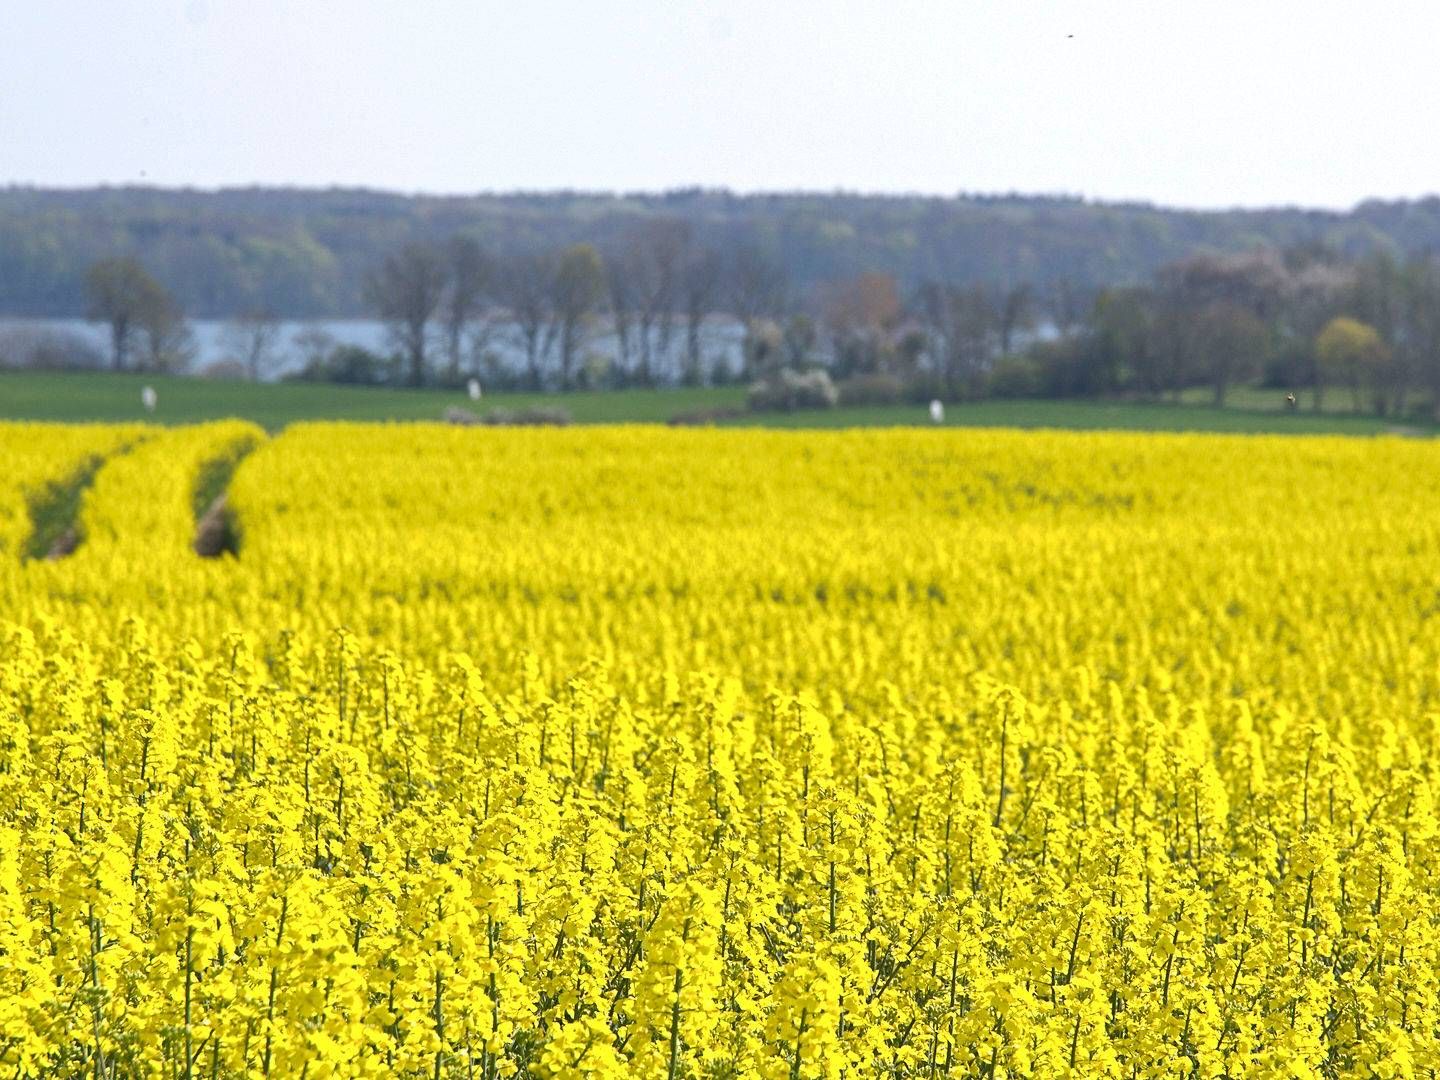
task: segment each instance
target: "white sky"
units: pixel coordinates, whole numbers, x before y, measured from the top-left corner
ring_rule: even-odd
[[[696,184],[748,190],[798,189],[884,191],[1065,193],[1203,207],[1289,203],[1344,208],[1364,198],[1414,196],[1440,189],[1439,4],[1406,2],[1328,3],[1323,0],[1072,0],[885,0],[881,2],[604,0],[0,0],[0,180],[65,186],[98,183],[363,185],[407,191],[466,192],[522,188],[657,189]]]

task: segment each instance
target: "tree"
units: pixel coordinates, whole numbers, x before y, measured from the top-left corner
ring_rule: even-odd
[[[1388,350],[1375,327],[1346,316],[1333,318],[1316,338],[1315,349],[1319,369],[1317,383],[1317,402],[1322,382],[1338,383],[1350,388],[1355,411],[1362,409],[1362,389],[1373,381],[1388,357]]]
[[[1414,258],[1407,268],[1406,300],[1409,347],[1413,355],[1413,371],[1418,383],[1429,393],[1432,416],[1440,421],[1440,261],[1432,255]]]
[[[1216,408],[1224,405],[1228,389],[1235,383],[1253,376],[1260,368],[1262,358],[1268,343],[1268,334],[1265,324],[1250,311],[1233,302],[1217,301],[1209,304],[1193,317],[1202,365],[1213,390],[1213,400]]]
[[[1185,387],[1198,379],[1203,373],[1197,320],[1194,313],[1167,301],[1162,297],[1158,303],[1152,326],[1152,338],[1157,384],[1170,392],[1173,400],[1178,402]]]
[[[789,299],[789,281],[784,269],[754,245],[744,245],[736,250],[730,265],[728,295],[732,313],[744,329],[746,343],[742,348],[742,356],[760,355],[764,350],[751,347],[749,340],[764,323],[773,324],[784,315]],[[751,374],[747,364],[745,375]]]
[[[743,353],[742,358],[744,373],[762,379],[775,375],[784,367],[786,356],[783,330],[774,320],[761,318],[752,320],[742,344]]]
[[[366,301],[375,313],[388,324],[392,338],[407,360],[409,384],[423,386],[426,376],[429,325],[444,297],[448,277],[445,259],[439,251],[426,244],[412,243],[386,257],[378,268],[368,276],[364,289]]]
[[[712,314],[719,301],[724,277],[724,266],[721,258],[713,249],[690,250],[681,271],[680,291],[685,327],[685,354],[682,381],[698,386],[704,380],[701,334],[705,320]]]
[[[160,296],[164,294],[164,288],[133,258],[127,256],[100,260],[91,266],[86,275],[86,288],[89,299],[88,316],[90,320],[108,322],[111,339],[112,368],[117,371],[127,370],[133,337],[145,312],[157,310]]]
[[[561,384],[563,389],[569,389],[573,384],[576,359],[588,336],[591,317],[604,295],[605,281],[604,265],[597,250],[589,244],[577,244],[563,251],[558,260],[552,286],[552,316],[555,321],[559,352]]]
[[[1341,262],[1334,252],[1319,250],[1291,250],[1286,253],[1286,260],[1291,272],[1291,283],[1281,321],[1281,333],[1295,359],[1287,378],[1291,388],[1310,387],[1313,394],[1313,407],[1319,411],[1324,393],[1313,348],[1320,332],[1331,319],[1340,313],[1346,297],[1352,295],[1356,277],[1354,266]]]
[[[1091,349],[1098,382],[1109,389],[1132,384],[1144,397],[1159,398],[1168,384],[1162,353],[1156,343],[1156,314],[1153,294],[1145,287],[1131,286],[1103,290],[1096,299],[1091,325]]]
[[[167,293],[153,298],[142,310],[139,325],[143,355],[142,367],[146,370],[161,372],[182,372],[195,357],[196,349],[193,334],[178,305]]]
[[[301,369],[319,371],[324,365],[327,358],[337,346],[336,338],[317,323],[296,329],[291,338],[291,343],[301,359]]]
[[[1033,328],[1035,322],[1036,308],[1034,290],[1030,284],[1024,282],[1001,290],[997,299],[997,328],[999,349],[1002,357],[1011,354],[1016,334]]]
[[[1070,277],[1061,277],[1052,281],[1044,290],[1040,304],[1059,334],[1063,336],[1077,332],[1083,327],[1088,316],[1092,313],[1097,294],[1095,288],[1080,284]]]
[[[818,334],[813,320],[808,314],[796,313],[786,321],[782,334],[782,340],[786,366],[797,369],[803,368],[809,361],[817,342]]]
[[[1237,254],[1197,254],[1166,265],[1156,275],[1158,300],[1162,313],[1156,324],[1158,354],[1165,368],[1172,392],[1177,396],[1186,382],[1193,379],[1210,383],[1219,405],[1234,382],[1255,372],[1268,344],[1267,328],[1278,319],[1290,287],[1290,273],[1279,253],[1269,248]]]
[[[1272,249],[1258,249],[1247,253],[1226,255],[1204,254],[1194,255],[1163,266],[1158,274],[1159,286],[1171,303],[1197,313],[1214,303],[1225,303],[1246,310],[1263,322],[1270,322],[1280,310],[1290,285],[1290,275],[1280,254]]]
[[[1405,395],[1416,359],[1413,353],[1407,296],[1409,284],[1407,270],[1392,254],[1382,251],[1358,263],[1346,305],[1346,312],[1360,322],[1371,326],[1388,347],[1385,357],[1367,377],[1377,414],[1383,415],[1392,400],[1397,410],[1403,411]]]
[[[898,323],[901,311],[898,288],[891,274],[867,273],[851,279],[833,284],[824,290],[822,300],[823,320],[831,341],[832,362],[837,374],[843,376],[859,372],[875,372],[882,367],[887,334]]]
[[[553,323],[550,317],[556,261],[553,255],[547,252],[534,252],[511,256],[501,264],[497,280],[497,294],[506,306],[525,358],[526,382],[531,390],[540,390],[544,384],[543,365],[549,354],[553,343]]]
[[[635,282],[622,249],[606,257],[604,261],[608,303],[616,346],[616,362],[619,369],[627,379],[631,373],[631,360],[634,352],[635,292]]]
[[[647,223],[634,231],[621,257],[621,272],[628,280],[629,295],[633,299],[637,349],[639,357],[638,380],[647,385],[654,383],[656,363],[664,364],[668,361],[674,314],[677,308],[690,238],[689,226],[679,221],[664,219]]]
[[[940,378],[945,396],[953,400],[979,394],[985,373],[994,357],[996,337],[995,313],[986,290],[979,285],[963,286],[930,282],[920,288],[918,314],[926,329],[929,355]]]
[[[246,376],[250,381],[259,381],[273,368],[281,335],[281,325],[278,319],[266,309],[256,308],[244,312],[231,321],[226,328],[225,334],[227,345],[244,368]]]
[[[446,247],[449,279],[441,306],[441,316],[445,333],[449,381],[453,385],[459,382],[463,366],[466,330],[482,311],[493,275],[493,265],[478,242],[468,236],[454,236]]]

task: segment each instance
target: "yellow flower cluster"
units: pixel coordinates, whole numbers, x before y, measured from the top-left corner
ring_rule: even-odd
[[[239,424],[155,433],[122,455],[135,433],[1,427],[0,507],[74,473],[77,457],[109,454],[81,506],[86,541],[70,559],[0,559],[0,1075],[112,1077],[1029,1077],[1433,1077],[1440,1066],[1440,834],[1433,763],[1440,754],[1439,451],[1419,442],[943,431],[812,433],[302,425],[270,440]],[[196,492],[210,468],[249,449],[229,488],[243,543],[238,557],[199,559],[189,548]]]

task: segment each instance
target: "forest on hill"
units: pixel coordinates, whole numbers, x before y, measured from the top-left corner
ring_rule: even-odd
[[[581,243],[612,250],[647,222],[682,223],[696,244],[726,256],[754,250],[782,268],[797,293],[869,273],[889,274],[906,291],[928,282],[1064,287],[1091,294],[1099,287],[1141,282],[1166,264],[1193,254],[1315,247],[1354,257],[1381,249],[1399,255],[1440,249],[1440,199],[1365,203],[1346,213],[1297,209],[1197,211],[1019,195],[936,197],[834,193],[735,194],[724,190],[686,189],[651,195],[572,192],[419,196],[350,189],[237,188],[214,191],[126,187],[63,190],[12,186],[0,189],[0,315],[67,317],[87,314],[86,272],[98,259],[129,254],[145,265],[192,317],[221,318],[260,309],[288,318],[350,317],[366,313],[365,280],[387,255],[406,245],[466,236],[499,256],[522,256]]]

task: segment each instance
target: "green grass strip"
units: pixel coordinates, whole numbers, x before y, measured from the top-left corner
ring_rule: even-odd
[[[89,457],[67,477],[49,482],[28,494],[27,501],[32,528],[22,556],[28,560],[62,557],[71,553],[83,541],[79,513],[84,494],[105,459],[102,455],[96,454]]]

